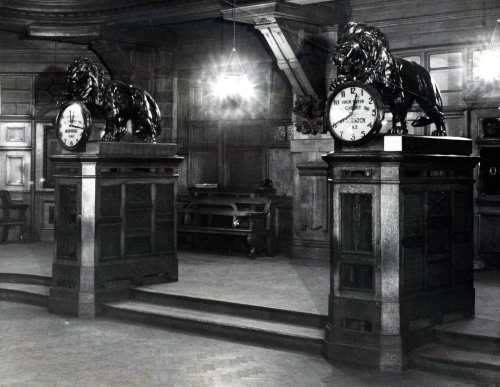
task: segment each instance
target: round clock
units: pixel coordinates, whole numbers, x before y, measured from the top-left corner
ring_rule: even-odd
[[[334,139],[338,140],[342,143],[349,146],[357,146],[365,144],[371,140],[380,130],[384,116],[384,107],[382,99],[377,91],[371,86],[358,82],[349,82],[334,89],[328,100],[326,111],[327,127]]]
[[[61,107],[56,118],[56,130],[58,139],[60,143],[65,149],[72,150],[77,149],[85,144],[89,138],[91,133],[91,115],[89,111],[81,101],[70,101]]]

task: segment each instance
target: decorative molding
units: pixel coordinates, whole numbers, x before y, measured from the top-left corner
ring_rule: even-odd
[[[31,146],[31,124],[28,122],[0,122],[0,131],[1,135],[0,142],[0,147],[12,150],[19,148],[25,148]]]
[[[391,19],[376,21],[370,21],[370,25],[374,26],[380,29],[388,27],[408,26],[414,24],[421,25],[425,23],[432,23],[437,25],[441,22],[446,21],[462,19],[481,18],[490,17],[493,22],[496,20],[496,16],[491,16],[500,14],[500,7],[493,7],[488,9],[460,11],[456,12],[449,12],[437,14],[417,16],[412,15],[411,17],[399,17],[396,19]],[[481,28],[489,28],[486,25]],[[490,28],[494,27],[494,22]],[[431,32],[425,31],[423,33],[429,33]],[[389,3],[392,5],[395,3],[391,2]],[[352,9],[357,10],[355,6]],[[398,6],[402,6],[402,4],[398,4]],[[414,3],[414,1],[410,1],[409,2]],[[378,2],[376,6],[380,5]]]
[[[24,27],[27,21],[42,21],[48,25],[70,25],[75,23],[82,23],[104,25],[108,22],[115,24],[120,23],[144,21],[157,19],[168,20],[173,23],[184,21],[204,19],[208,17],[217,17],[222,6],[220,1],[212,0],[144,0],[139,5],[137,1],[129,1],[128,5],[123,5],[124,1],[108,1],[104,2],[86,1],[78,3],[72,2],[47,2],[30,0],[32,1],[10,1],[8,7],[0,5],[0,18],[6,19],[1,25],[9,24],[12,30],[16,22]]]
[[[50,38],[69,37],[76,37],[99,36],[100,34],[100,25],[74,26],[68,26],[54,25],[50,26],[42,25],[29,25],[28,28],[28,35],[34,37]]]
[[[269,1],[264,3],[252,4],[238,5],[234,11],[234,19],[238,22],[251,24],[276,25],[277,18],[303,23],[307,26],[326,26],[334,24],[338,24],[340,20],[349,13],[349,8],[338,3],[327,6],[320,4],[313,4],[300,6],[292,3],[285,3],[278,1]],[[225,20],[233,20],[233,7],[220,10]]]

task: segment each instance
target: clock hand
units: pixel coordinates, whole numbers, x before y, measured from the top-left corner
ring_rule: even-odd
[[[357,104],[357,94],[355,94],[355,97],[352,109],[353,114],[355,112],[355,108]]]
[[[353,115],[355,111],[355,107],[357,103],[357,95],[356,93],[352,109],[350,113],[346,116],[340,120],[331,125],[334,126],[345,120]]]
[[[70,124],[69,126],[73,128],[84,129],[86,128],[83,127]]]

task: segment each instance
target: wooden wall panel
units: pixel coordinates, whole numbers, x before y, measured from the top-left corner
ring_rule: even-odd
[[[500,253],[500,214],[496,215],[490,214],[479,214],[479,251],[483,253]]]
[[[218,123],[208,122],[210,123],[191,123],[189,126],[189,139],[190,145],[196,146],[197,145],[203,145],[210,144],[217,145],[219,142],[219,132]]]
[[[237,189],[245,189],[258,188],[264,178],[264,169],[263,150],[260,148],[229,148],[227,154],[227,162],[225,163],[227,180],[228,186]]]
[[[190,149],[189,153],[190,169],[190,185],[199,184],[217,184],[219,180],[218,165],[218,153],[217,149]]]
[[[31,147],[31,122],[0,122],[0,147]]]
[[[0,114],[5,115],[30,115],[32,110],[32,78],[28,76],[1,75],[0,78],[0,86],[1,90],[0,95]]]
[[[269,174],[269,179],[273,180],[274,187],[279,194],[291,194],[292,187],[291,187],[293,176],[293,168],[292,156],[289,148],[272,148],[268,150],[268,156],[269,164],[268,168]]]
[[[35,197],[35,214],[34,235],[34,239],[42,241],[54,241],[54,225],[55,217],[54,194],[37,194]]]
[[[0,164],[5,166],[0,171],[1,180],[0,183],[0,189],[7,189],[11,191],[22,191],[30,189],[30,181],[31,155],[29,151],[8,151],[6,152],[0,152]]]
[[[300,183],[300,228],[305,232],[309,231],[310,239],[315,239],[319,237],[317,231],[328,232],[327,213],[327,202],[317,203],[327,196],[327,185],[325,176],[301,176]],[[323,239],[324,235],[320,234],[321,235],[320,239]]]

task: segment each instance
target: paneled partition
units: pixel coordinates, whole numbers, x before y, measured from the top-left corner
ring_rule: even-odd
[[[31,196],[30,192],[32,175],[31,168],[32,161],[31,156],[32,147],[31,140],[32,125],[29,120],[23,121],[6,120],[0,123],[0,166],[0,190],[9,190],[14,202],[27,204],[31,204]],[[11,228],[7,239],[11,241],[16,241],[21,239],[19,228]],[[31,223],[30,221],[22,238],[29,241],[29,227]],[[30,205],[25,215],[30,219],[31,217],[32,206]]]
[[[290,140],[293,135],[293,127],[290,121],[273,121],[250,120],[248,121],[194,121],[189,123],[189,137],[187,175],[185,186],[181,188],[186,193],[186,189],[197,184],[217,184],[221,187],[238,190],[258,189],[264,179],[272,179],[278,195],[290,195],[293,170],[291,153],[289,149]]]

